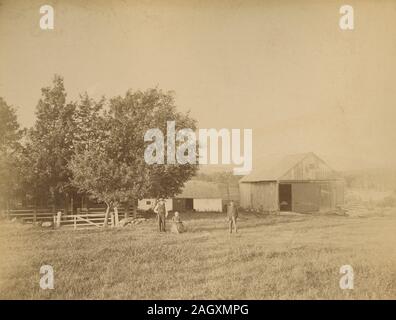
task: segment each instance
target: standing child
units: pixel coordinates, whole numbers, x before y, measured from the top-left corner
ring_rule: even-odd
[[[172,228],[171,227],[171,232],[176,233],[182,233],[186,230],[184,225],[183,222],[182,222],[178,212],[176,211],[174,214]]]

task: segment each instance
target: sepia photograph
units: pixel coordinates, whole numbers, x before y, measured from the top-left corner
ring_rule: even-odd
[[[0,0],[0,300],[132,300],[147,301],[141,312],[148,317],[188,317],[218,315],[247,317],[255,300],[396,300],[396,0],[215,0]],[[189,301],[188,307],[176,302]]]

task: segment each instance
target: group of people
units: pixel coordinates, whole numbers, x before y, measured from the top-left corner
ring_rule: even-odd
[[[168,216],[168,210],[166,209],[166,205],[165,200],[161,198],[157,201],[153,211],[157,214],[159,232],[166,232],[166,220]],[[237,227],[238,209],[235,203],[231,200],[227,206],[227,217],[229,225],[229,232],[232,233],[233,229],[237,232]],[[181,219],[180,214],[176,211],[173,216],[172,221],[171,232],[176,233],[182,233],[186,231],[186,228]]]
[[[164,199],[159,199],[156,204],[154,208],[154,211],[157,215],[159,231],[162,232],[166,232],[166,220],[168,216],[168,211],[166,208],[166,204]],[[176,233],[182,233],[186,231],[186,229],[180,217],[178,212],[176,211],[173,216],[172,221],[171,232]]]

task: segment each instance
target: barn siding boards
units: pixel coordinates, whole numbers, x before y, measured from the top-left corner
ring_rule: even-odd
[[[278,210],[278,189],[277,182],[273,182],[253,183],[240,183],[240,196],[241,206],[244,208],[270,212]]]
[[[241,207],[248,209],[252,208],[251,197],[251,189],[252,183],[241,183],[239,184],[240,198],[240,203]]]
[[[292,195],[292,211],[303,213],[313,212],[317,212],[320,210],[321,200],[321,186],[316,183],[291,183]]]
[[[253,207],[257,208],[261,211],[278,211],[278,187],[276,182],[269,182],[265,184],[255,184],[253,187],[253,197],[252,201]]]

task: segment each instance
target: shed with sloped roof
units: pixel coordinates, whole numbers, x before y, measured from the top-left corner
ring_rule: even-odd
[[[325,211],[332,211],[344,203],[344,180],[327,164],[315,154],[311,152],[306,153],[290,155],[283,157],[269,157],[259,160],[251,173],[244,177],[239,182],[240,198],[240,203],[243,208],[269,212],[284,211],[291,211],[303,213]]]

